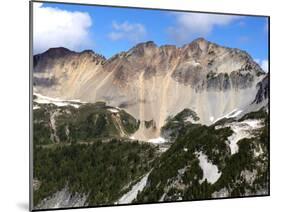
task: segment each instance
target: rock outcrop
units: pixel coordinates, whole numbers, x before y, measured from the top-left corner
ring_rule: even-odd
[[[265,100],[269,98],[269,78],[268,74],[257,84],[258,90],[258,91],[253,102],[254,103],[258,104]]]

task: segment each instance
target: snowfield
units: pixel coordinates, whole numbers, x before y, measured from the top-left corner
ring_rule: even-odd
[[[138,192],[141,192],[144,188],[146,186],[148,177],[150,173],[150,172],[148,173],[142,177],[142,179],[133,186],[132,189],[122,196],[116,203],[117,204],[128,204],[132,202],[137,196]]]
[[[243,111],[242,110],[234,109],[234,110],[224,116],[218,118],[214,121],[210,119],[210,121],[213,121],[214,123],[224,118],[232,118],[236,117],[242,113]]]
[[[48,97],[37,93],[34,93],[34,94],[37,98],[33,101],[39,104],[53,104],[59,107],[68,106],[72,106],[76,108],[79,108],[83,102],[82,102],[79,100],[63,100],[55,98]]]
[[[229,146],[231,150],[231,156],[239,151],[238,141],[245,138],[249,138],[253,137],[253,134],[254,130],[258,129],[262,127],[263,127],[262,120],[252,120],[248,119],[250,120],[245,120],[241,122],[235,122],[221,126],[216,126],[216,129],[218,129],[222,127],[230,127],[234,133],[230,136],[228,138],[227,143]]]
[[[212,184],[213,184],[220,178],[221,174],[218,169],[217,166],[208,161],[208,157],[204,154],[201,152],[197,152],[198,157],[199,161],[199,164],[203,172],[203,180],[202,178],[199,182],[200,184],[204,182],[206,178],[206,181]]]

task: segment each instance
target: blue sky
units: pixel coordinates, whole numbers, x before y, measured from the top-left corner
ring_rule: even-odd
[[[238,48],[247,51],[257,62],[267,64],[268,56],[268,39],[267,18],[263,17],[220,15],[165,11],[107,7],[46,3],[34,3],[34,52],[39,53],[44,51],[51,47],[63,46],[76,51],[80,51],[86,49],[91,49],[103,55],[108,58],[121,51],[125,51],[129,49],[137,43],[149,40],[154,41],[157,45],[172,44],[179,46],[186,44],[198,37],[203,37],[208,40],[224,46]]]

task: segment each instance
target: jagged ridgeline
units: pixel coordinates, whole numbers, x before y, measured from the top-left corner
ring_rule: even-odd
[[[268,194],[268,136],[269,121],[268,117],[269,77],[251,57],[248,53],[242,50],[224,47],[200,38],[181,47],[170,45],[158,46],[152,41],[138,44],[126,52],[122,52],[108,59],[90,50],[74,52],[64,48],[53,48],[41,54],[34,56],[33,132],[34,160],[34,175],[33,179],[34,205],[36,209],[86,206],[154,202],[229,197],[237,197]]]
[[[44,53],[34,56],[34,90],[42,95],[67,99],[78,99],[82,101],[94,103],[101,100],[110,106],[123,108],[141,122],[140,129],[135,137],[141,139],[147,139],[159,136],[162,127],[169,116],[173,116],[187,108],[194,110],[203,124],[210,124],[218,118],[238,108],[249,105],[257,91],[257,85],[266,75],[257,63],[244,51],[238,49],[226,48],[199,38],[190,43],[179,48],[171,45],[158,46],[151,41],[138,44],[126,52],[122,52],[108,59],[89,50],[78,53],[62,48],[50,49]],[[145,128],[144,121],[155,121],[154,130]]]

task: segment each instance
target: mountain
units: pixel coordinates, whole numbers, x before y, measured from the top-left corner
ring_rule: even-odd
[[[168,116],[172,116],[187,108],[194,110],[198,115],[201,123],[210,124],[218,118],[236,109],[245,107],[253,101],[258,89],[257,84],[265,75],[262,69],[253,60],[249,54],[238,49],[226,48],[199,38],[188,44],[178,48],[172,45],[157,46],[153,41],[138,44],[126,52],[122,52],[108,59],[91,51],[85,51],[78,53],[62,48],[54,48],[34,57],[34,90],[43,95],[65,99],[79,99],[86,102],[104,101],[109,105],[122,108],[141,121],[140,130],[135,134],[136,138],[145,140],[160,136],[160,130]],[[155,128],[151,129],[145,128],[144,122],[151,120],[155,123]]]
[[[267,195],[269,184],[268,147],[269,143],[268,136],[268,114],[263,108],[258,111],[249,113],[239,118],[226,118],[217,122],[210,126],[206,126],[190,122],[185,125],[181,125],[178,129],[179,133],[173,135],[174,141],[169,149],[161,155],[154,165],[154,168],[148,177],[145,185],[134,200],[135,203],[187,200],[216,198],[229,197],[240,197],[256,195]],[[168,121],[165,131],[171,128],[175,133],[175,125],[170,125],[180,118],[176,117]]]
[[[181,47],[170,45],[158,46],[151,41],[138,44],[127,51],[119,53],[108,59],[90,50],[76,52],[63,48],[53,48],[41,54],[34,56],[33,89],[33,131],[34,167],[33,185],[34,205],[36,209],[156,202],[228,197],[237,197],[259,195],[268,195],[269,181],[268,159],[269,149],[269,77],[251,57],[248,53],[242,50],[224,47],[208,41],[199,38]]]
[[[46,97],[38,94],[34,94],[34,140],[39,144],[66,143],[76,142],[77,140],[80,142],[87,142],[99,139],[105,139],[125,137],[129,138],[139,127],[139,121],[121,109],[108,106],[103,102],[97,102],[93,104],[89,103],[83,103],[76,100],[68,101],[63,101]]]

